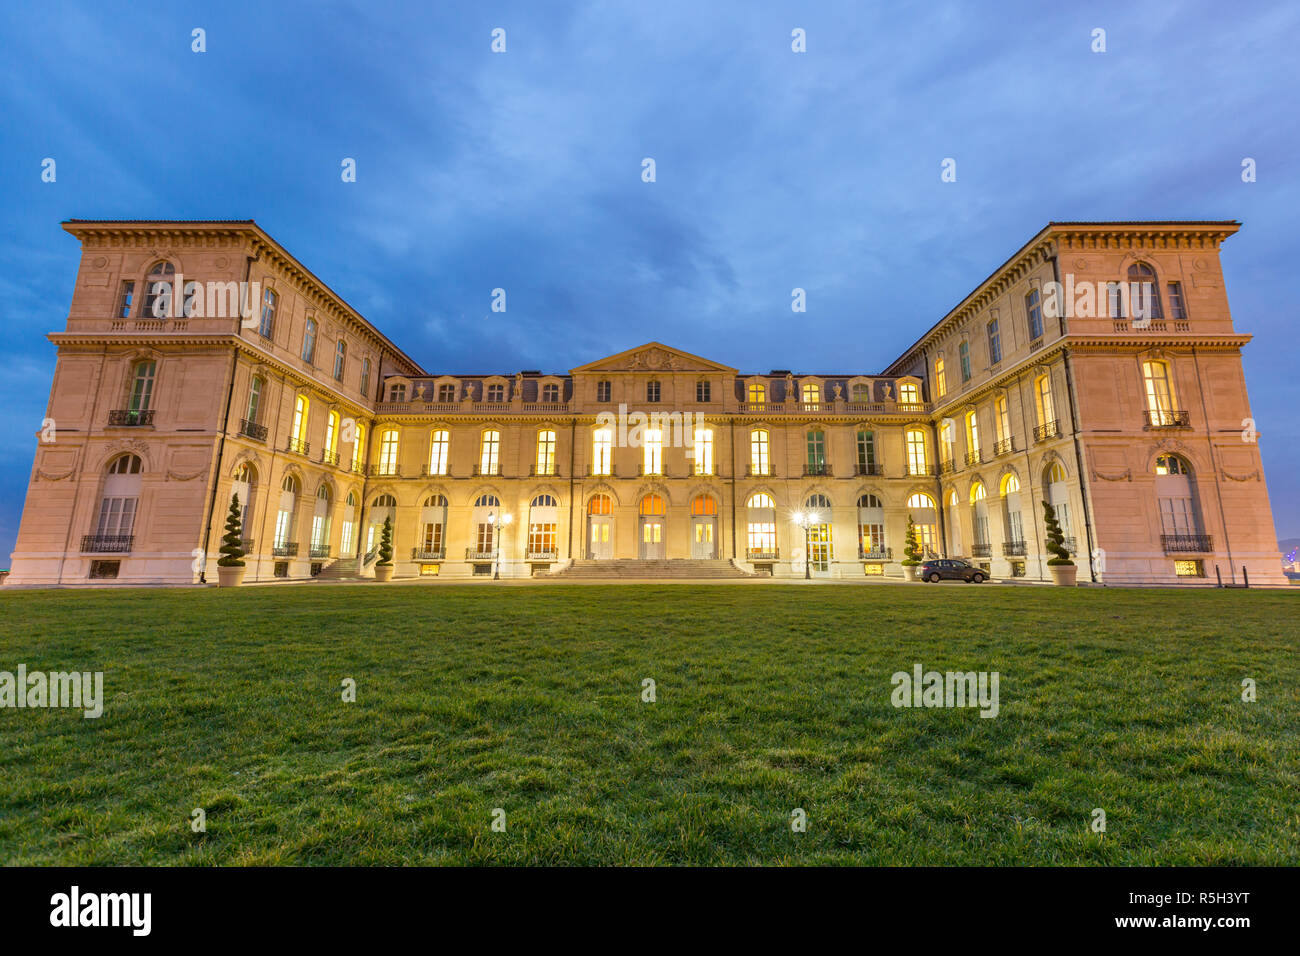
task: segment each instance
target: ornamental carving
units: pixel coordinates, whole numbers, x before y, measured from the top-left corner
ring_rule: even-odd
[[[626,367],[630,370],[646,369],[651,370],[677,370],[681,366],[676,356],[662,348],[652,347],[635,352],[629,359]]]

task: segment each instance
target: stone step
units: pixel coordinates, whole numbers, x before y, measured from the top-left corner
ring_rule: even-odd
[[[557,578],[592,579],[626,579],[637,578],[660,579],[726,578],[749,578],[755,576],[734,565],[730,560],[722,559],[613,559],[604,561],[580,559],[575,561],[568,567],[551,575]]]

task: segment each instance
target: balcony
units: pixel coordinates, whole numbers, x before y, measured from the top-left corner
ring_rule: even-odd
[[[496,557],[496,553],[492,550],[482,551],[467,546],[465,554],[466,560],[479,562],[494,561]]]
[[[154,417],[154,409],[143,409],[139,410],[110,410],[107,424],[112,427],[125,427],[152,426]]]
[[[1062,541],[1062,545],[1069,554],[1073,555],[1077,554],[1076,543],[1076,538],[1073,536],[1065,536]]]
[[[803,477],[833,477],[832,467],[828,463],[820,462],[814,463],[805,463],[803,467]]]
[[[558,551],[553,549],[536,551],[528,550],[525,554],[525,560],[531,562],[555,562],[558,558]]]
[[[598,477],[616,477],[617,473],[612,465],[608,465],[603,467],[599,466],[588,465],[586,469],[586,476],[595,478]]]
[[[855,465],[855,475],[860,477],[863,476],[879,476],[883,475],[883,467],[878,463],[872,462],[863,464],[860,462]]]
[[[485,468],[481,463],[475,465],[473,469],[473,477],[501,477],[501,472],[499,464],[490,464]]]
[[[1144,411],[1145,428],[1190,428],[1190,423],[1189,413],[1185,410],[1175,410],[1157,409]]]
[[[558,414],[564,413],[568,411],[568,403],[564,402],[541,402],[537,403],[523,403],[522,409],[526,413],[535,413]]]
[[[1026,553],[1026,543],[1022,540],[1012,540],[1010,541],[1005,541],[1002,546],[1002,552],[1004,556],[1024,556]]]
[[[400,469],[396,464],[390,463],[385,464],[365,465],[365,477],[400,477]]]
[[[249,538],[245,538],[241,540],[240,546],[245,555],[247,555],[255,553],[255,539]]]
[[[1003,455],[1009,454],[1015,451],[1015,445],[1013,436],[997,441],[994,446],[994,456],[999,457]]]
[[[81,548],[82,553],[127,553],[131,551],[133,540],[133,535],[107,535],[94,534],[83,536]]]
[[[982,557],[986,558],[991,557],[991,543],[976,543],[972,545],[971,551],[972,557]]]
[[[327,545],[313,545],[310,549],[310,557],[313,559],[326,559],[330,557],[330,547]]]
[[[416,547],[411,549],[411,559],[414,561],[420,561],[424,562],[445,560],[446,554],[445,548],[433,549],[424,549]]]
[[[539,467],[535,464],[530,467],[530,477],[558,477],[558,470],[554,464]]]
[[[638,476],[643,477],[666,477],[667,473],[662,465],[656,466],[651,466],[649,469],[643,462],[638,468]]]
[[[420,476],[423,477],[453,477],[450,472],[449,468],[445,467],[436,470],[432,469],[427,465],[422,466]]]
[[[282,542],[272,548],[272,553],[274,557],[296,557],[298,554],[298,542]]]
[[[768,551],[747,549],[745,553],[745,560],[752,563],[759,562],[777,561],[780,557],[779,549],[775,549]]]
[[[267,427],[245,419],[241,419],[238,437],[243,437],[258,441],[265,442],[268,435],[268,429]]]
[[[1052,420],[1043,424],[1035,426],[1034,431],[1034,438],[1036,442],[1043,442],[1060,436],[1059,424],[1057,420]]]
[[[955,465],[953,459],[949,458],[942,458],[940,462],[939,470],[941,475],[951,474],[955,472]]]
[[[310,443],[297,438],[290,437],[287,442],[285,450],[287,452],[308,456],[310,452]]]
[[[321,458],[321,463],[337,467],[339,463],[339,456],[337,452],[323,452]]]
[[[1212,535],[1200,534],[1161,534],[1161,545],[1163,550],[1168,553],[1213,553]]]
[[[757,477],[772,477],[772,471],[770,465],[756,467],[752,463],[746,466],[746,477],[752,478]]]
[[[872,561],[893,559],[893,552],[892,548],[886,547],[881,547],[868,550],[858,549],[858,560]]]
[[[908,464],[907,475],[915,477],[935,476],[935,468],[932,464],[912,462]]]
[[[982,463],[982,459],[979,450],[966,453],[964,460],[967,467],[977,466]]]

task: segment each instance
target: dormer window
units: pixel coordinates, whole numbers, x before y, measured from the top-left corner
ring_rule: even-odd
[[[487,396],[486,401],[493,403],[500,403],[504,402],[504,385],[499,383],[487,385]]]
[[[560,392],[559,385],[554,383],[550,383],[543,386],[542,391],[542,402],[550,404],[558,404],[560,400]]]
[[[455,384],[445,383],[438,386],[438,401],[441,403],[452,403],[456,401],[456,388]]]
[[[405,384],[391,384],[389,391],[389,402],[402,402],[406,401],[406,388]]]

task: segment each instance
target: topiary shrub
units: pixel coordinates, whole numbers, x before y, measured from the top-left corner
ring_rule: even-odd
[[[392,517],[386,517],[382,530],[380,546],[379,547],[377,566],[391,566],[393,554],[392,539]]]
[[[1075,563],[1070,559],[1068,550],[1064,546],[1064,535],[1057,519],[1054,507],[1048,501],[1042,501],[1047,535],[1046,549],[1055,555],[1046,562],[1050,566],[1071,566]]]
[[[905,550],[906,558],[900,563],[904,566],[917,566],[922,563],[923,553],[918,537],[914,520],[909,514]]]
[[[242,560],[245,553],[242,547],[242,527],[241,512],[237,492],[232,497],[221,546],[219,550],[221,555],[217,562],[219,567],[243,567],[246,563]]]

